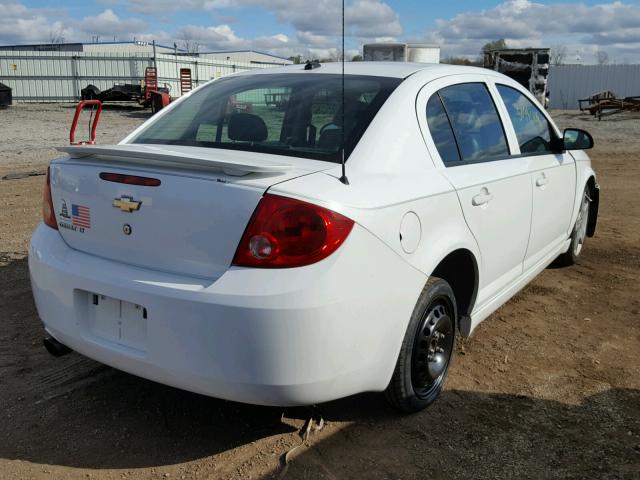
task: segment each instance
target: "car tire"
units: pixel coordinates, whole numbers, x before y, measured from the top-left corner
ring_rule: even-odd
[[[407,413],[420,411],[434,402],[442,390],[452,359],[456,340],[457,314],[455,297],[452,288],[445,280],[432,276],[426,284],[415,307],[402,343],[395,370],[385,393],[387,399],[395,408]]]
[[[580,255],[582,252],[587,231],[587,227],[589,222],[590,198],[588,185],[584,190],[577,219],[570,238],[571,240],[570,245],[567,251],[559,256],[554,263],[558,266],[570,266],[576,264]]]

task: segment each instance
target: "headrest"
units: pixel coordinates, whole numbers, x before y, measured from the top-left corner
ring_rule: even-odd
[[[230,116],[228,123],[228,135],[231,140],[241,141],[260,142],[264,141],[268,138],[268,133],[266,125],[262,118],[256,115],[247,113],[235,113]]]
[[[341,146],[342,140],[342,128],[333,128],[331,129],[327,129],[321,133],[317,145],[318,149],[331,150],[337,150]]]

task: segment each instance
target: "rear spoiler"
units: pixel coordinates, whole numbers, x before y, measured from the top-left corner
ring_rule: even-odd
[[[214,170],[221,171],[228,175],[235,176],[242,176],[252,173],[263,173],[284,172],[294,167],[290,164],[273,162],[263,158],[254,161],[250,161],[255,154],[235,151],[166,145],[132,144],[124,144],[120,145],[78,145],[58,147],[56,150],[69,154],[71,158],[80,160],[94,158],[109,162],[146,165]]]

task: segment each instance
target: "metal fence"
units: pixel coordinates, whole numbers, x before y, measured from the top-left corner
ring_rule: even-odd
[[[619,97],[640,95],[640,65],[563,65],[551,67],[547,89],[550,93],[550,109],[578,109],[578,99],[585,98],[597,92],[608,90],[613,92]]]
[[[160,54],[121,52],[100,53],[82,52],[22,52],[0,51],[0,81],[13,89],[13,101],[24,102],[66,102],[80,100],[81,89],[92,83],[103,91],[117,83],[137,84],[144,79],[144,71],[147,66],[156,66],[158,70],[158,86],[169,86],[172,97],[180,96],[179,79],[179,68],[191,68],[194,88],[205,82],[237,71],[269,67],[265,65],[219,60],[212,60],[167,54]]]

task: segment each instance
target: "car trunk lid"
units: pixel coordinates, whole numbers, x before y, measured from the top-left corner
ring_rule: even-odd
[[[239,241],[254,210],[266,190],[272,185],[332,166],[323,162],[293,159],[283,162],[281,157],[254,153],[182,147],[163,149],[138,148],[124,145],[100,148],[94,147],[64,149],[74,156],[51,162],[51,187],[53,204],[60,233],[68,245],[80,251],[138,266],[181,274],[216,279],[229,268]],[[159,180],[159,186],[148,186],[103,180],[101,174],[117,174],[106,178],[122,178],[129,183],[134,176]]]

